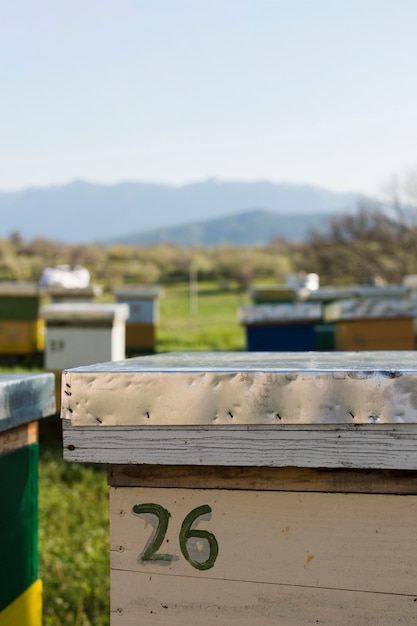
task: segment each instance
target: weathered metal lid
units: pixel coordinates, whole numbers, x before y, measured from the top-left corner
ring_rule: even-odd
[[[263,424],[279,426],[289,424],[348,424],[417,423],[417,351],[379,352],[232,353],[170,353],[74,368],[63,371],[61,417],[70,421],[73,426],[211,426]]]
[[[340,299],[353,297],[354,293],[354,286],[346,287],[336,287],[330,286],[328,287],[323,287],[313,290],[303,288],[298,291],[298,297],[301,301],[318,302],[329,302]]]
[[[262,305],[256,305],[249,307],[243,307],[239,309],[238,314],[239,322],[244,325],[251,325],[271,323],[283,323],[309,321],[320,321],[322,318],[322,305],[319,303],[309,303],[298,302],[294,303]]]
[[[41,317],[46,321],[60,321],[64,322],[83,321],[102,321],[125,320],[129,317],[129,306],[126,304],[106,304],[92,303],[70,302],[65,302],[46,305],[41,309]]]
[[[8,281],[0,281],[0,297],[31,297],[40,296],[40,290],[37,284],[32,282]]]
[[[398,285],[383,287],[379,287],[368,285],[361,285],[359,286],[355,286],[353,290],[353,295],[357,297],[366,298],[397,298],[406,297],[408,294],[408,289],[404,286]]]
[[[8,430],[17,426],[31,422],[52,415],[56,412],[55,399],[55,376],[51,373],[40,373],[38,374],[0,374],[0,431]]]
[[[163,291],[162,287],[155,285],[125,285],[114,288],[113,292],[116,298],[140,299],[147,300],[152,300],[163,296]]]
[[[315,290],[300,289],[298,293],[300,300],[329,302],[354,298],[373,298],[382,299],[404,297],[408,296],[408,289],[404,286],[377,287],[364,285],[350,285],[352,286],[341,287],[331,286],[325,287],[321,287]]]
[[[361,299],[350,299],[342,300],[326,305],[323,314],[325,322],[330,322],[342,320],[371,319],[417,318],[417,300],[413,300],[406,298],[385,298],[381,299],[373,298],[365,298]]]

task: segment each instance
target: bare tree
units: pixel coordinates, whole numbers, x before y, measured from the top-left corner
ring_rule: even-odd
[[[308,258],[310,271],[315,271],[328,283],[338,284],[375,282],[376,278],[387,283],[401,283],[404,274],[417,273],[417,212],[409,206],[405,206],[397,197],[396,203],[386,204],[376,201],[361,201],[356,213],[343,215],[333,219],[326,232],[312,231],[305,247],[304,264]]]

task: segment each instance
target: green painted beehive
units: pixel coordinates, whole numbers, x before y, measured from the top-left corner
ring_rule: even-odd
[[[35,283],[15,282],[0,282],[0,320],[11,320],[34,321],[38,318],[40,302],[40,291]]]
[[[38,463],[39,455],[38,432],[38,420],[55,413],[54,376],[50,374],[0,374],[0,535],[3,539],[0,543],[0,626],[40,626],[42,619],[42,584],[38,577]]]

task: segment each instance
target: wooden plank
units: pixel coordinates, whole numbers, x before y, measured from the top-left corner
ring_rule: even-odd
[[[168,466],[130,465],[108,465],[108,484],[115,487],[147,487],[201,489],[229,489],[317,492],[402,494],[417,495],[417,472],[408,472],[392,470],[331,470],[296,468],[193,466]]]
[[[216,624],[224,626],[330,626],[411,626],[416,624],[416,607],[415,596],[386,594],[285,585],[264,585],[260,583],[233,581],[220,581],[186,577],[173,579],[164,575],[127,572],[113,570],[111,576],[111,626],[183,626],[187,623],[193,626],[212,626]]]
[[[384,469],[417,470],[417,424],[355,426],[303,425],[277,427],[260,425],[228,427],[129,427],[72,427],[68,420],[63,420],[63,434],[64,460],[71,461],[117,464],[184,465],[259,466],[278,467]]]
[[[36,421],[16,427],[6,431],[0,432],[0,455],[11,453],[13,451],[35,443],[38,441],[38,422]]]
[[[112,623],[117,624],[123,614],[125,624],[177,624],[186,622],[203,625],[240,623],[261,625],[281,623],[294,625],[316,623],[339,624],[414,624],[416,617],[415,581],[417,573],[417,496],[410,496],[252,491],[123,488],[110,488],[110,543],[112,582]],[[165,512],[166,532],[161,532],[161,542],[153,552],[152,540],[158,530],[163,530],[158,518],[143,506],[151,504]],[[183,529],[193,510],[194,521]],[[198,569],[198,563],[209,565],[206,569]],[[219,550],[213,549],[213,536]]]

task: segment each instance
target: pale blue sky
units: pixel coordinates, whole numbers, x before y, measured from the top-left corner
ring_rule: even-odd
[[[358,191],[377,194],[390,179],[417,168],[417,0],[13,0],[0,2],[0,141],[0,191],[65,183],[77,179],[109,184],[128,180],[180,184],[211,178],[223,180],[266,180],[319,185],[337,191]]]

